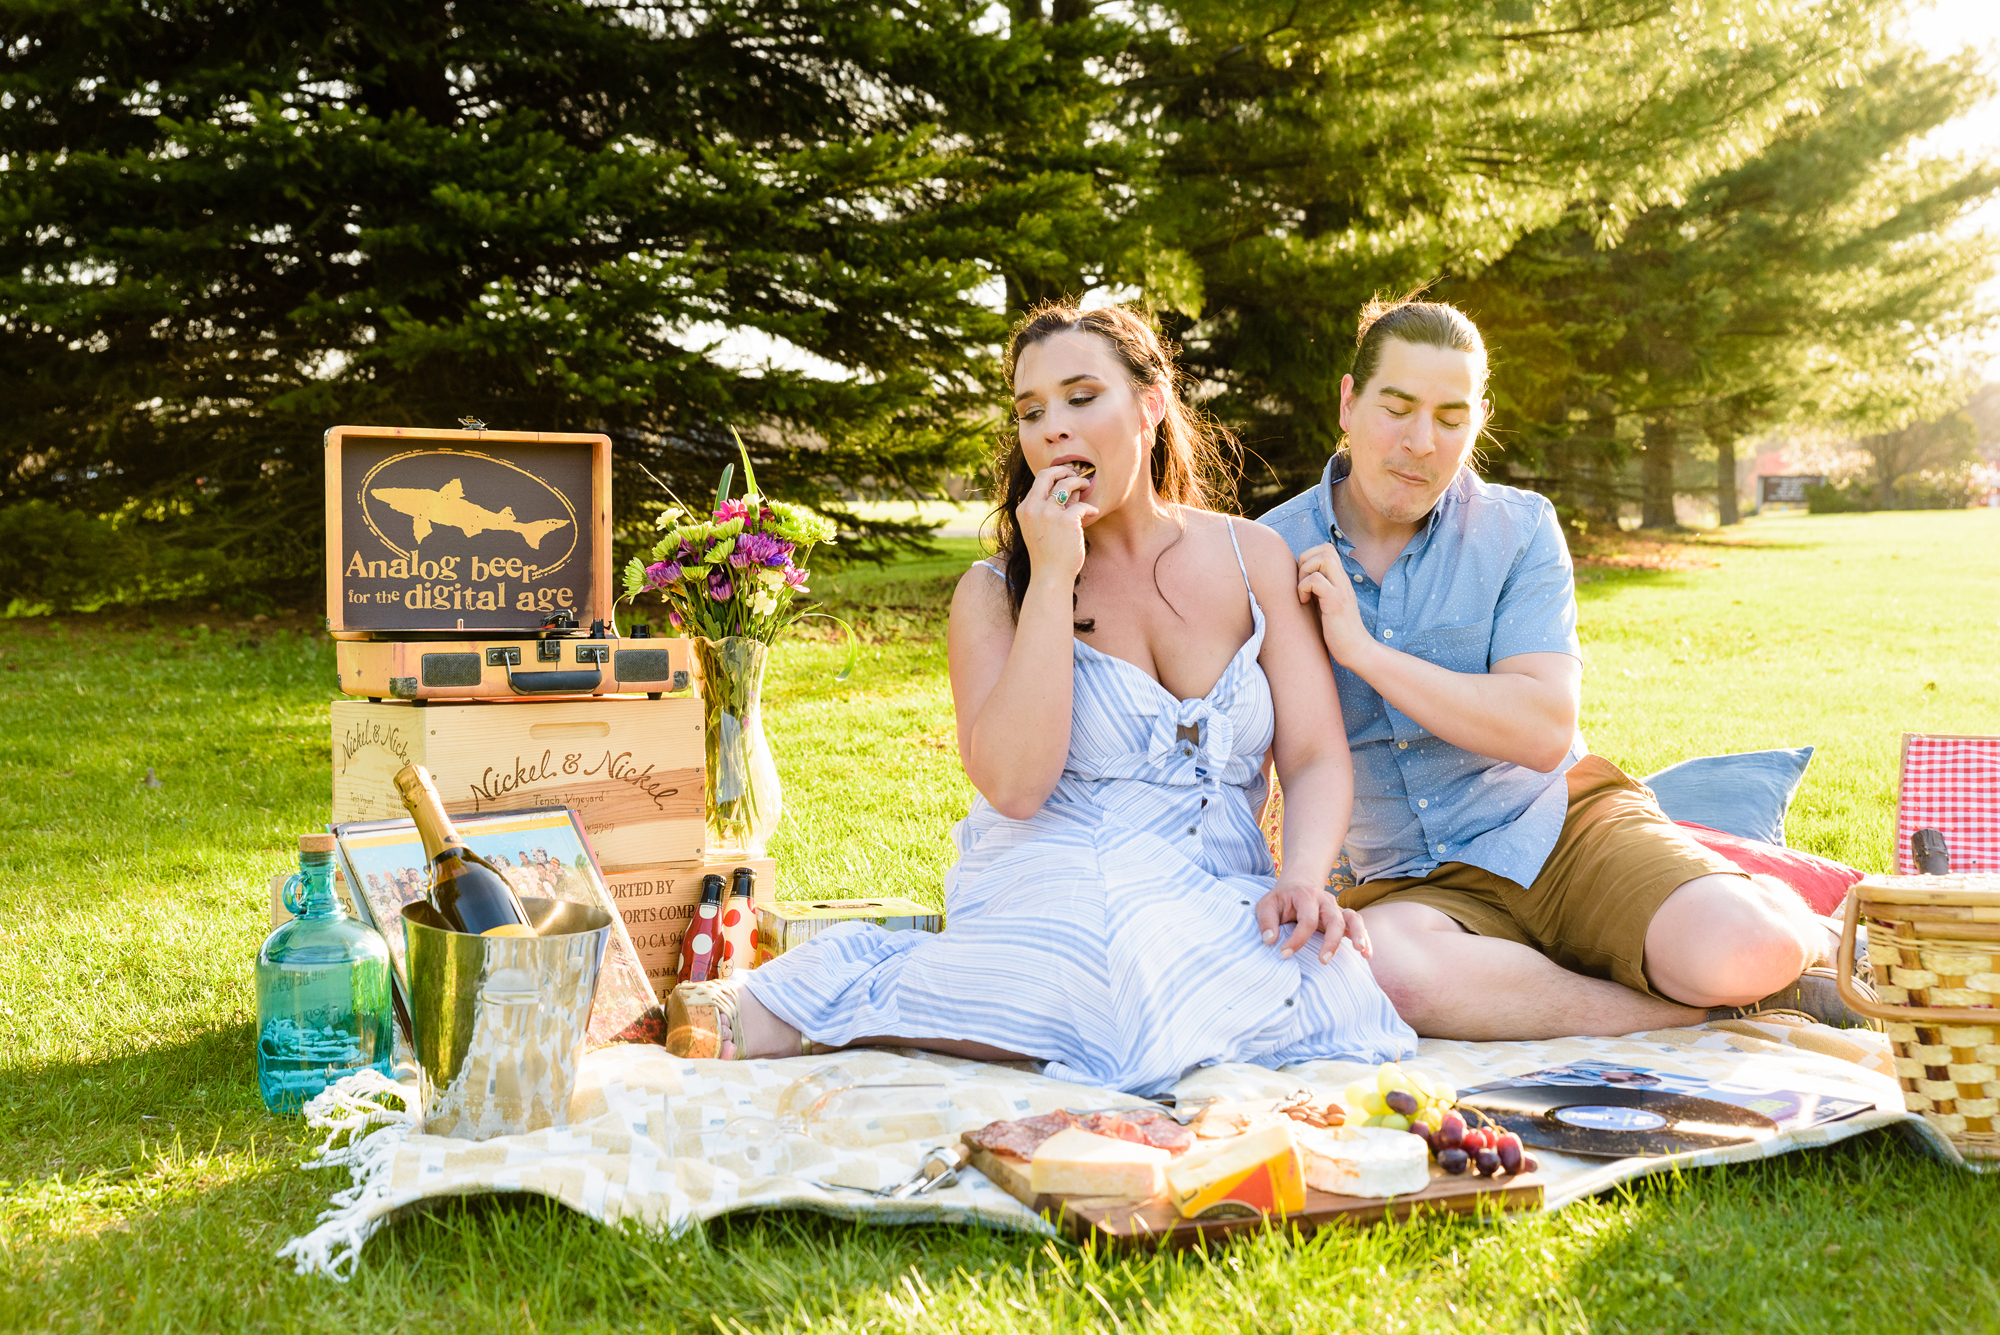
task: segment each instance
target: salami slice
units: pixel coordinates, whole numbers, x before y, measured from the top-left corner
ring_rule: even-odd
[[[1079,1115],[1063,1110],[1023,1119],[994,1122],[965,1136],[966,1141],[976,1147],[1030,1161],[1043,1140],[1072,1126],[1097,1134],[1167,1150],[1171,1154],[1182,1154],[1194,1144],[1194,1135],[1171,1118],[1149,1108],[1127,1112],[1104,1112]]]
[[[1028,1160],[1043,1141],[1060,1131],[1079,1124],[1079,1117],[1065,1110],[1023,1119],[996,1121],[965,1135],[964,1139],[975,1147]]]

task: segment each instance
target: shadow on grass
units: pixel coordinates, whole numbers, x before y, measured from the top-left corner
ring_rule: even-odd
[[[1580,605],[1611,597],[1633,588],[1681,587],[1695,581],[1707,572],[1616,567],[1589,567],[1578,569],[1575,574],[1576,595]]]
[[[72,1177],[129,1163],[134,1139],[210,1141],[248,1131],[277,1133],[300,1126],[296,1119],[278,1119],[266,1113],[257,1090],[254,1058],[255,1026],[246,1022],[189,1035],[177,1042],[152,1044],[102,1059],[0,1069],[0,1178],[17,1182],[58,1175]]]

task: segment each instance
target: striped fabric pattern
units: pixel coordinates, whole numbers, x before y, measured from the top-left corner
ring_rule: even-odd
[[[1345,943],[1328,966],[1318,963],[1318,938],[1288,961],[1260,939],[1253,906],[1273,885],[1273,860],[1253,813],[1264,792],[1260,764],[1273,736],[1273,699],[1258,660],[1266,620],[1252,593],[1253,631],[1205,697],[1181,701],[1141,668],[1075,641],[1072,739],[1064,773],[1043,809],[1027,821],[1004,817],[981,798],[952,832],[960,857],[945,879],[947,929],[939,936],[846,923],[754,971],[747,983],[760,1002],[815,1041],[835,1045],[888,1036],[975,1040],[1045,1060],[1050,1077],[1150,1094],[1167,1089],[1192,1067],[1222,1060],[1276,1066],[1323,1057],[1378,1062],[1413,1053],[1416,1040],[1377,987],[1365,961]]]

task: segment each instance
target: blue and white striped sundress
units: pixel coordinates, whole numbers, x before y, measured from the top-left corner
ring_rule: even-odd
[[[1329,965],[1318,962],[1319,937],[1288,960],[1262,941],[1252,907],[1274,884],[1272,860],[1253,813],[1265,790],[1260,765],[1273,736],[1273,700],[1258,659],[1266,622],[1252,592],[1253,631],[1204,698],[1180,700],[1139,667],[1075,640],[1072,736],[1064,773],[1043,808],[1028,820],[1007,819],[980,797],[952,833],[961,857],[945,878],[946,932],[890,932],[863,923],[841,925],[746,975],[757,1000],[816,1042],[838,1046],[876,1035],[973,1040],[1044,1059],[1054,1077],[1150,1095],[1167,1089],[1191,1068],[1221,1060],[1276,1066],[1315,1058],[1389,1061],[1414,1052],[1416,1039],[1375,983],[1366,961],[1346,942]]]

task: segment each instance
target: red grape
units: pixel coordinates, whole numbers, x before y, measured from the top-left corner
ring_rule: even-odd
[[[1463,1145],[1466,1132],[1466,1126],[1463,1116],[1455,1111],[1448,1111],[1442,1116],[1435,1138],[1437,1145],[1444,1148],[1456,1148]]]
[[[1465,1133],[1462,1143],[1468,1151],[1476,1154],[1480,1150],[1491,1149],[1490,1131],[1484,1127],[1474,1127]]]
[[[1531,1154],[1524,1153],[1519,1171],[1524,1174],[1530,1174],[1538,1171],[1540,1166],[1538,1160]]]
[[[1436,1143],[1434,1133],[1428,1125],[1420,1120],[1411,1124],[1409,1131],[1423,1140],[1427,1147],[1434,1153],[1438,1147]]]
[[[1384,1102],[1391,1112],[1409,1118],[1417,1112],[1419,1105],[1417,1100],[1410,1092],[1400,1089],[1394,1089],[1383,1095]]]
[[[1470,1158],[1464,1149],[1456,1147],[1449,1147],[1439,1151],[1437,1157],[1439,1167],[1448,1174],[1459,1175],[1465,1174],[1470,1166]]]
[[[1484,1176],[1496,1176],[1501,1169],[1501,1161],[1497,1152],[1491,1149],[1482,1148],[1477,1153],[1475,1161],[1479,1173]]]
[[[1524,1153],[1523,1144],[1519,1136],[1511,1131],[1500,1135],[1496,1149],[1500,1164],[1509,1173],[1518,1173],[1521,1168]]]

